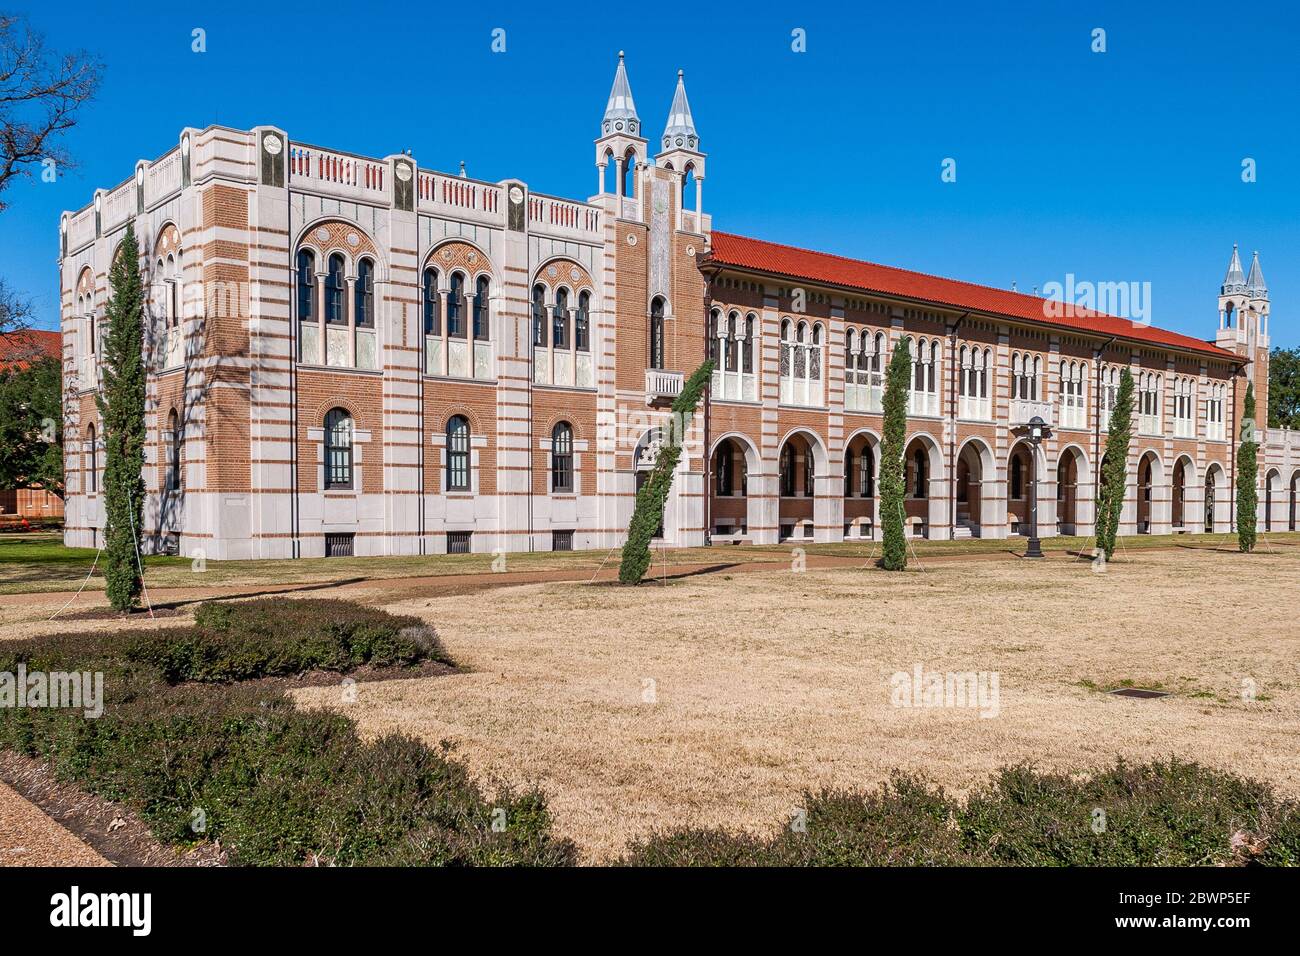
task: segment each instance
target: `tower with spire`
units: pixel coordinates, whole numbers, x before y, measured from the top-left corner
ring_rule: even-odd
[[[662,148],[655,158],[658,164],[675,172],[678,177],[678,207],[683,210],[693,207],[695,211],[696,232],[703,232],[700,220],[702,213],[702,185],[705,173],[705,155],[699,150],[699,137],[694,122],[684,84],[684,71],[679,70],[676,87],[666,126],[661,140]],[[689,178],[694,184],[694,196],[686,195],[685,185]]]
[[[647,140],[641,136],[641,124],[634,102],[624,63],[624,52],[620,51],[615,77],[601,125],[600,135],[595,141],[599,181],[598,194],[605,194],[606,168],[612,165],[616,173],[613,193],[619,196],[634,196],[636,170],[647,161]]]
[[[1238,248],[1234,243],[1231,259],[1219,293],[1219,328],[1214,343],[1246,358],[1249,364],[1244,369],[1246,380],[1254,384],[1257,410],[1257,422],[1261,427],[1267,422],[1269,349],[1269,295],[1256,250],[1248,275],[1243,269]]]

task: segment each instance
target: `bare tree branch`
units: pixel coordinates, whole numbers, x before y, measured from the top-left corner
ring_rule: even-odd
[[[34,310],[31,300],[21,296],[0,276],[0,338],[7,339],[31,327]]]
[[[71,158],[58,140],[75,125],[79,108],[92,98],[100,83],[103,67],[97,59],[82,51],[58,54],[47,51],[42,36],[31,29],[25,18],[0,12],[0,195],[16,176],[32,176],[37,166],[47,159],[66,169],[73,165]],[[7,207],[0,197],[0,213]]]

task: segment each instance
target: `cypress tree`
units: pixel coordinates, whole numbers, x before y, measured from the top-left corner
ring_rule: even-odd
[[[143,286],[138,265],[139,253],[133,228],[130,224],[110,270],[111,296],[106,309],[108,327],[101,354],[103,385],[96,398],[100,414],[105,448],[104,489],[106,522],[103,564],[108,602],[116,609],[125,612],[136,606],[142,587],[137,541],[140,532],[144,491],[143,475],[145,432],[145,370],[143,352]]]
[[[622,584],[639,584],[651,563],[650,543],[662,522],[664,505],[672,484],[676,468],[681,456],[682,444],[698,404],[710,379],[714,367],[712,361],[706,361],[685,380],[682,391],[672,405],[672,415],[662,430],[662,440],[653,469],[638,493],[621,559],[619,579]]]
[[[887,570],[903,570],[907,563],[904,500],[906,490],[904,460],[906,440],[908,395],[911,372],[911,355],[906,339],[899,338],[887,368],[885,389],[882,402],[883,424],[879,485],[880,489],[880,514],[883,538],[883,556],[879,565]]]
[[[1257,536],[1257,509],[1258,505],[1257,472],[1256,403],[1252,384],[1248,384],[1244,400],[1243,417],[1240,430],[1240,442],[1237,458],[1237,522],[1239,549],[1244,553],[1249,553],[1255,548]]]
[[[1113,555],[1127,485],[1127,463],[1131,439],[1134,386],[1134,381],[1128,367],[1121,371],[1115,406],[1111,412],[1106,446],[1101,473],[1101,482],[1096,501],[1095,528],[1096,547],[1103,551],[1108,561]]]

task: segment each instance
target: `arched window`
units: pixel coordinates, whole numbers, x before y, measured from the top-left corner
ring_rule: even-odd
[[[469,422],[464,416],[455,415],[448,422],[446,430],[446,491],[468,491],[470,487],[470,433]]]
[[[87,484],[89,493],[97,493],[99,481],[98,472],[98,463],[95,425],[91,424],[88,428],[89,462],[89,470]]]
[[[665,304],[662,297],[655,297],[651,304],[650,325],[650,368],[655,369],[663,369],[665,360],[664,351],[664,320]]]
[[[814,468],[814,457],[810,448],[805,448],[803,464],[804,465],[803,472],[804,483],[803,492],[803,497],[813,497],[815,485]]]
[[[356,326],[360,328],[374,328],[374,264],[369,258],[362,258],[358,264],[357,277],[354,288],[354,310]]]
[[[173,491],[178,491],[182,488],[181,469],[182,456],[181,449],[182,437],[176,410],[174,408],[169,411],[167,422],[167,451],[166,490]]]
[[[533,345],[538,348],[544,348],[547,344],[546,333],[545,286],[538,284],[533,287],[532,303]]]
[[[717,309],[712,309],[709,315],[708,338],[708,357],[714,364],[715,369],[720,368],[720,342],[719,338],[721,319],[721,312]]]
[[[568,331],[568,290],[562,287],[555,292],[555,302],[553,320],[552,342],[554,347],[558,349],[567,349],[569,344]]]
[[[463,273],[457,272],[451,276],[450,294],[448,298],[447,321],[449,337],[465,338],[464,310],[463,300],[465,295],[465,278]]]
[[[928,494],[927,468],[928,462],[927,454],[924,449],[918,448],[914,454],[914,468],[915,484],[913,494],[913,498],[926,498]]]
[[[552,493],[571,493],[574,489],[573,436],[570,424],[562,421],[554,426],[551,437],[551,461]]]
[[[489,280],[487,276],[480,276],[476,282],[476,288],[473,306],[473,335],[475,339],[485,340],[490,337],[489,318]]]
[[[311,251],[304,249],[298,252],[297,259],[296,287],[297,293],[297,310],[298,320],[302,322],[314,321],[315,256]]]
[[[745,325],[745,336],[742,346],[742,374],[752,374],[753,370],[754,339],[755,333],[755,318],[752,313],[746,316]]]
[[[739,363],[739,346],[738,335],[740,319],[739,314],[734,311],[729,314],[726,331],[725,371],[738,371]]]
[[[328,412],[324,420],[325,446],[325,463],[324,486],[325,490],[336,489],[351,489],[353,485],[353,420],[349,413],[341,408],[334,408]]]
[[[325,318],[327,323],[334,324],[347,324],[347,318],[345,308],[345,269],[343,255],[335,254],[329,257],[326,284]]]
[[[860,469],[859,486],[862,498],[874,498],[874,454],[870,444],[865,444],[859,457],[859,465]]]
[[[441,335],[439,280],[437,269],[427,268],[424,272],[422,291],[422,298],[424,329],[426,335]]]
[[[1013,456],[1011,463],[1010,490],[1010,497],[1017,500],[1024,498],[1024,475],[1023,460],[1018,453]]]
[[[585,290],[579,293],[575,332],[576,336],[576,347],[578,351],[586,352],[590,350],[590,292]]]
[[[169,255],[166,261],[165,273],[167,285],[167,326],[173,328],[178,325],[180,317],[180,285],[177,263],[175,256]]]
[[[844,489],[843,494],[846,498],[855,496],[856,461],[855,457],[851,449],[846,449],[844,456]]]

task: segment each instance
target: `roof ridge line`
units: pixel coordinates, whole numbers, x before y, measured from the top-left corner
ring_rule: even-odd
[[[719,230],[713,230],[715,235],[719,234],[730,237],[760,243],[807,254],[821,256],[859,265],[866,265],[924,278],[953,283],[1020,297],[1031,302],[1047,302],[1060,301],[1090,316],[1110,318],[1131,321],[1123,317],[1100,312],[1069,303],[1010,289],[1005,289],[968,280],[960,279],[860,258],[767,240]]]

